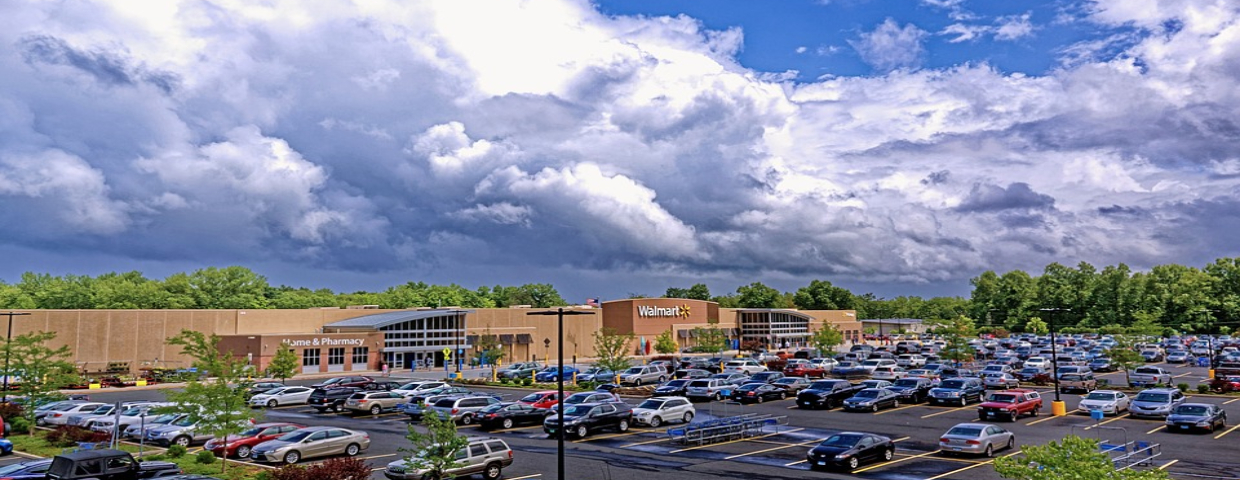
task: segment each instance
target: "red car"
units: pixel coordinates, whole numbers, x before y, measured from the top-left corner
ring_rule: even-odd
[[[305,426],[291,423],[276,422],[258,424],[237,435],[229,435],[226,442],[214,437],[205,444],[204,449],[211,451],[217,456],[230,457],[248,458],[253,446],[265,441],[274,439],[287,433],[303,428]]]
[[[558,395],[558,391],[538,391],[530,394],[520,399],[519,402],[533,407],[537,409],[548,409],[559,403]]]
[[[806,359],[793,359],[788,361],[783,370],[784,374],[789,377],[825,378],[828,372],[824,368],[817,366]]]

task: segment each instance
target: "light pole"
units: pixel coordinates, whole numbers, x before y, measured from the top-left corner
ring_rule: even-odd
[[[593,315],[593,312],[571,310],[567,311],[561,307],[554,311],[545,311],[527,312],[527,315],[557,315],[558,352],[559,362],[558,367],[561,374],[557,375],[557,382],[558,398],[562,401],[564,397],[564,377],[563,373],[564,359],[564,337],[563,328],[565,315]],[[563,418],[565,408],[561,403],[557,409],[557,419],[559,427],[557,431],[557,480],[566,480],[565,463],[565,429]]]
[[[1060,396],[1058,368],[1057,343],[1054,317],[1056,313],[1071,312],[1071,310],[1066,308],[1042,308],[1038,310],[1049,313],[1050,321],[1047,322],[1048,328],[1051,335],[1052,353],[1052,376],[1055,392],[1055,399],[1052,404],[1052,414],[1055,416],[1062,416],[1066,415],[1066,407]]]
[[[11,376],[10,365],[11,344],[12,336],[12,328],[15,316],[20,316],[31,315],[27,312],[11,312],[5,312],[0,314],[8,317],[7,322],[7,329],[5,349],[5,355],[3,387],[2,399],[0,399],[0,402],[7,402],[7,393],[9,390],[9,381]]]

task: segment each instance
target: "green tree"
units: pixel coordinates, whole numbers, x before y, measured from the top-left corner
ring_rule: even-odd
[[[211,267],[198,270],[189,275],[187,279],[190,295],[194,300],[197,308],[206,309],[259,309],[268,307],[266,293],[268,286],[267,279],[246,268],[238,265],[222,268]]]
[[[809,339],[809,343],[814,346],[817,351],[819,356],[830,356],[834,351],[834,347],[843,343],[843,333],[834,325],[824,321],[821,327],[811,334]]]
[[[1025,445],[1021,447],[1021,454],[1016,456],[1006,456],[995,459],[994,464],[995,471],[1003,478],[1018,480],[1058,480],[1068,478],[1076,480],[1165,480],[1170,478],[1165,471],[1157,469],[1138,470],[1134,469],[1116,470],[1108,454],[1100,451],[1096,440],[1082,438],[1074,435],[1068,435],[1060,442],[1053,441],[1044,445]]]
[[[611,327],[604,327],[592,333],[595,343],[594,347],[596,360],[596,365],[606,368],[618,373],[630,367],[631,365],[629,346],[636,337],[632,332],[621,334]]]
[[[479,363],[489,365],[492,373],[491,378],[494,378],[498,367],[498,363],[504,358],[505,354],[504,349],[497,336],[491,333],[489,325],[481,336],[480,334],[477,345]]]
[[[1032,317],[1026,322],[1025,327],[1026,332],[1040,335],[1049,332],[1049,325],[1039,317]]]
[[[250,427],[250,412],[245,394],[249,382],[244,380],[248,365],[238,359],[230,352],[222,352],[219,348],[220,337],[191,330],[182,330],[180,334],[168,339],[167,344],[181,346],[182,353],[193,359],[193,366],[208,377],[205,381],[191,380],[183,390],[165,390],[168,401],[186,409],[191,419],[197,421],[196,429],[220,438],[239,433]],[[221,472],[225,471],[228,462],[221,462]]]
[[[767,286],[759,282],[755,282],[749,285],[738,287],[737,291],[738,301],[741,308],[781,308],[785,307],[782,295],[778,290]]]
[[[265,373],[268,377],[280,379],[283,384],[287,379],[294,376],[299,365],[299,359],[293,349],[280,346],[267,367]]]
[[[425,433],[418,431],[414,424],[407,425],[407,437],[412,447],[401,447],[399,451],[410,454],[404,461],[407,469],[424,472],[421,478],[431,480],[451,479],[456,477],[449,471],[465,465],[457,459],[456,453],[470,444],[468,438],[458,434],[455,422],[442,418],[436,414],[423,415],[422,423]]]
[[[944,359],[956,363],[972,360],[974,351],[968,341],[976,336],[976,331],[973,320],[962,315],[954,319],[934,322],[934,333],[944,335],[946,344],[939,356]]]
[[[706,301],[711,299],[708,287],[704,284],[698,283],[687,289],[672,287],[667,288],[664,298],[676,298],[693,299]]]
[[[49,401],[63,399],[58,390],[81,380],[72,362],[69,348],[65,345],[54,349],[46,345],[57,336],[54,332],[34,332],[20,335],[5,343],[5,355],[9,358],[7,371],[0,372],[9,377],[11,385],[16,388],[15,394],[23,398],[24,408],[22,414],[30,427],[27,433],[33,435],[36,423],[34,406]]]
[[[846,310],[855,308],[854,295],[847,289],[835,286],[828,281],[822,280],[812,280],[808,286],[798,289],[792,298],[797,308],[808,310]]]
[[[1145,365],[1144,359],[1136,349],[1138,339],[1131,335],[1117,335],[1113,337],[1116,341],[1116,345],[1108,350],[1108,355],[1111,360],[1112,365],[1119,370],[1123,371],[1125,375],[1125,385],[1131,385],[1130,377],[1129,375],[1132,370]]]
[[[662,354],[671,354],[676,353],[678,346],[671,329],[669,329],[660,334],[656,339],[653,347],[656,352]]]
[[[728,348],[728,341],[725,333],[719,328],[717,319],[708,319],[708,327],[695,327],[693,330],[696,341],[695,352],[719,353]]]

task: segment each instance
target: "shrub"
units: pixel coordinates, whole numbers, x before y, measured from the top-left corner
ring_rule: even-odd
[[[254,478],[256,480],[273,480],[271,475],[268,470],[264,470],[256,474]]]
[[[523,378],[520,383],[524,386],[529,386],[533,384],[533,379],[531,378]]]
[[[313,465],[306,469],[307,478],[317,480],[361,480],[371,478],[371,469],[363,460],[356,458],[334,458]]]
[[[306,467],[299,465],[284,465],[277,469],[263,473],[270,473],[269,478],[271,480],[309,480],[312,478],[308,475]]]
[[[0,418],[9,419],[9,420],[21,417],[23,412],[23,407],[17,403],[10,402],[8,403],[0,403]]]
[[[1179,383],[1175,386],[1182,392],[1187,392],[1190,386],[1186,383]]]
[[[1197,392],[1203,394],[1208,393],[1210,390],[1210,385],[1206,384],[1198,384],[1196,388],[1197,388]]]
[[[46,438],[47,442],[53,446],[63,448],[75,446],[79,443],[87,442],[96,443],[110,441],[110,435],[105,432],[96,432],[76,426],[62,425],[48,433]]]
[[[187,453],[186,447],[178,445],[172,445],[167,448],[166,454],[168,458],[179,458],[183,456]]]
[[[30,431],[30,426],[29,422],[26,418],[22,417],[13,417],[11,421],[10,420],[10,425],[12,432],[22,433],[26,433]]]
[[[216,456],[212,451],[208,450],[201,450],[196,455],[195,462],[200,464],[209,465],[216,461]]]

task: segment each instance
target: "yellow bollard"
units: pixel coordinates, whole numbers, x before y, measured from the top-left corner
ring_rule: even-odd
[[[575,385],[577,384],[577,373],[579,373],[575,371],[573,372],[572,373],[572,384]]]
[[[90,383],[88,388],[92,390],[99,389],[101,389],[101,384],[99,383]]]
[[[135,381],[135,386],[147,386],[147,380],[143,379],[142,379]]]
[[[1066,407],[1065,402],[1061,401],[1052,401],[1052,416],[1066,416]]]

